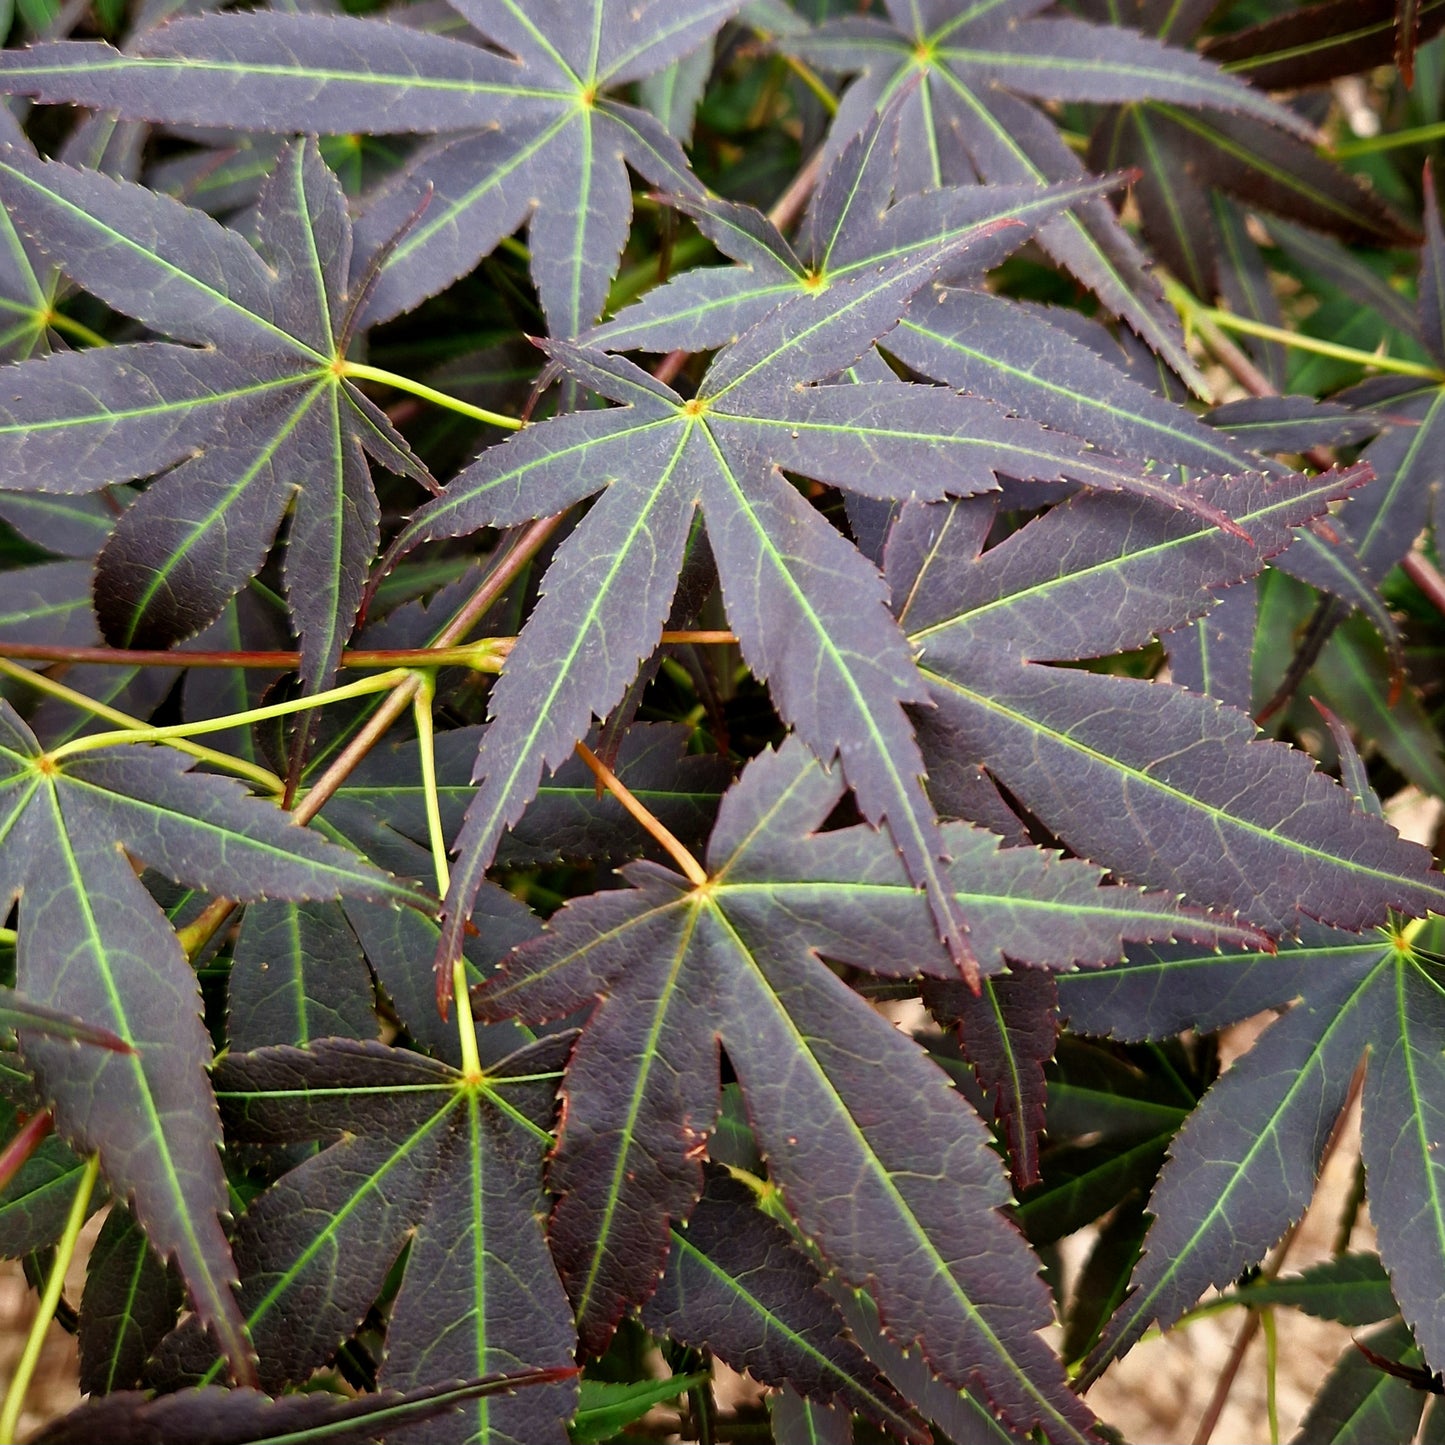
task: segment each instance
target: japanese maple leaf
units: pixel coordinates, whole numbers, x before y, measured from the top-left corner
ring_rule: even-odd
[[[893,202],[900,145],[899,122],[911,90],[903,89],[833,157],[808,205],[795,249],[766,216],[751,207],[708,197],[674,197],[673,204],[690,215],[718,249],[738,263],[730,267],[696,267],[672,278],[584,337],[588,344],[613,351],[708,351],[730,342],[783,301],[862,274],[924,244],[944,245],[973,233],[971,244],[946,269],[951,284],[976,280],[1065,209],[1097,197],[1109,182],[1088,180],[1048,187],[1033,185],[949,185]],[[1011,224],[986,231],[988,223],[1007,219]]]
[[[739,1078],[760,1149],[799,1227],[846,1280],[873,1291],[888,1329],[905,1347],[917,1340],[934,1369],[957,1387],[981,1391],[1013,1429],[1078,1441],[1088,1433],[1088,1413],[1068,1391],[1035,1333],[1050,1314],[1020,1239],[995,1211],[1008,1195],[979,1118],[924,1053],[822,964],[820,956],[886,977],[957,976],[889,838],[867,825],[818,834],[843,789],[796,739],[754,761],[722,803],[701,879],[690,882],[652,863],[628,865],[629,890],[605,892],[566,904],[543,937],[517,951],[475,996],[487,1015],[539,1020],[592,1009],[567,1068],[563,1125],[549,1180],[560,1197],[551,1225],[551,1241],[589,1349],[601,1349],[624,1310],[652,1293],[672,1220],[687,1216],[702,1185],[699,1158],[717,1112],[719,1044]],[[1234,925],[1181,909],[1166,896],[1100,886],[1102,871],[1034,848],[1000,849],[997,836],[960,824],[945,834],[954,859],[946,881],[970,919],[981,968],[996,973],[1008,957],[1061,966],[1117,959],[1123,938],[1158,933],[1227,938]]]
[[[1247,284],[1238,262],[1214,215],[1219,193],[1353,242],[1400,246],[1413,240],[1411,231],[1361,182],[1339,169],[1304,140],[1260,116],[1208,106],[1193,108],[1144,99],[1106,111],[1091,134],[1090,164],[1106,170],[1139,168],[1133,191],[1144,233],[1160,260],[1198,295],[1240,294]],[[1216,5],[1213,0],[1183,6],[1152,1],[1133,8],[1127,22],[1171,45],[1191,44]],[[1088,17],[1106,24],[1116,16],[1106,0],[1092,0],[1081,8]],[[1345,49],[1336,52],[1342,73],[1353,73],[1367,63]],[[1275,79],[1274,89],[1295,88],[1293,79]]]
[[[1293,527],[1362,481],[1359,473],[1331,472],[1315,477],[1205,479],[1198,488],[1242,522],[1253,544],[1175,513],[1140,511],[1136,499],[1079,495],[985,551],[993,509],[984,498],[905,512],[889,537],[888,574],[956,760],[978,763],[1071,848],[1134,881],[1179,890],[1200,904],[1229,910],[1273,933],[1291,932],[1307,917],[1358,930],[1384,921],[1390,907],[1420,913],[1445,903],[1445,885],[1424,849],[1402,840],[1381,820],[1355,812],[1348,796],[1297,750],[1260,740],[1249,716],[1167,684],[1046,665],[1095,657],[1143,645],[1152,636],[1210,611],[1215,592],[1257,572],[1265,558],[1289,545]]]
[[[171,749],[120,746],[51,759],[7,703],[0,702],[0,906],[19,898],[17,986],[34,1003],[62,1011],[118,1037],[131,1052],[84,1051],[22,1027],[21,1044],[62,1135],[84,1153],[97,1152],[114,1192],[129,1201],[158,1254],[179,1264],[199,1320],[212,1330],[235,1371],[249,1377],[251,1351],[231,1288],[235,1269],[219,1219],[227,1212],[227,1190],[219,1156],[220,1129],[204,1070],[212,1051],[196,978],[164,913],[142,885],[123,849],[176,880],[234,897],[331,898],[343,893],[391,904],[420,902],[415,890],[293,824],[277,808],[245,796],[233,781],[187,771],[188,759]]]
[[[411,1392],[458,1380],[538,1367],[569,1376],[576,1332],[543,1235],[542,1162],[554,1108],[557,1075],[574,1035],[553,1034],[489,1067],[479,1081],[420,1054],[349,1039],[319,1040],[304,1050],[281,1046],[226,1057],[214,1072],[217,1095],[230,1137],[262,1144],[320,1141],[324,1147],[254,1198],[236,1226],[234,1248],[241,1277],[240,1306],[259,1354],[261,1385],[274,1392],[308,1378],[354,1333],[405,1253],[398,1291],[390,1304],[380,1385]],[[565,1445],[577,1384],[565,1378],[504,1399],[476,1399],[461,1420],[441,1420],[408,1433],[429,1445]],[[150,1373],[162,1385],[210,1381],[216,1370],[214,1346],[190,1320],[161,1344]]]
[[[1187,51],[1171,49],[1150,38],[1064,14],[1041,15],[1044,0],[996,0],[979,6],[966,0],[886,0],[887,18],[850,18],[827,22],[808,35],[780,39],[781,47],[834,71],[858,74],[840,106],[829,144],[838,149],[893,92],[921,73],[924,80],[903,108],[900,193],[978,177],[995,182],[1041,182],[1079,179],[1083,169],[1034,100],[1124,102],[1153,100],[1255,116],[1308,139],[1313,131],[1285,108]],[[1040,228],[1039,243],[1136,330],[1185,378],[1195,377],[1172,314],[1164,306],[1144,260],[1104,202],[1086,203]]]
[[[1126,1297],[1090,1361],[1089,1378],[1133,1344],[1153,1320],[1167,1329],[1210,1285],[1224,1286],[1260,1260],[1267,1246],[1302,1216],[1310,1200],[1323,1153],[1363,1055],[1368,1057],[1361,1132],[1372,1222],[1398,1303],[1433,1369],[1445,1358],[1439,1300],[1445,1288],[1445,1171],[1435,1146],[1445,1114],[1445,985],[1436,959],[1390,928],[1360,935],[1313,925],[1275,955],[1209,955],[1179,947],[1136,953],[1108,979],[1061,980],[1062,1008],[1075,1030],[1121,1038],[1161,1038],[1187,1028],[1215,1030],[1256,1012],[1293,1004],[1215,1084],[1175,1138],[1148,1207],[1154,1218]]]
[[[331,672],[354,619],[378,535],[378,511],[365,452],[395,471],[429,482],[429,474],[382,415],[341,372],[361,293],[346,291],[352,232],[341,190],[311,141],[288,146],[264,192],[257,212],[260,250],[206,215],[132,184],[9,150],[0,155],[0,194],[12,219],[86,289],[176,341],[132,343],[27,362],[9,371],[0,421],[0,463],[32,491],[81,492],[162,472],[120,519],[99,556],[94,597],[104,633],[117,646],[167,646],[201,631],[260,567],[287,508],[286,596],[301,640],[303,678],[314,687]]]
[[[780,474],[783,467],[874,497],[968,493],[997,486],[994,471],[1140,490],[1171,505],[1194,504],[1187,492],[1131,463],[1121,463],[974,399],[898,381],[811,386],[851,365],[904,312],[908,299],[960,243],[910,248],[890,263],[785,301],[713,361],[696,396],[689,401],[623,359],[555,342],[551,352],[575,377],[620,404],[616,409],[572,414],[529,428],[468,467],[403,529],[390,556],[425,541],[558,512],[604,487],[600,499],[557,553],[538,602],[492,695],[493,719],[479,751],[474,777],[481,782],[457,844],[461,857],[447,901],[446,959],[459,947],[461,921],[505,828],[515,822],[536,790],[544,766],[557,767],[598,715],[614,706],[661,634],[695,510],[701,505],[730,620],[754,674],[768,681],[782,715],[824,759],[837,755],[866,817],[888,822],[912,876],[929,892],[941,932],[966,971],[970,968],[961,920],[941,883],[942,844],[921,781],[921,759],[901,705],[923,700],[910,657],[889,622],[879,575]]]
[[[573,337],[597,319],[625,242],[632,209],[627,163],[666,191],[699,192],[681,148],[650,114],[603,94],[658,71],[698,47],[739,7],[739,0],[461,0],[454,10],[496,49],[373,19],[255,12],[180,19],[139,36],[124,55],[100,43],[50,44],[0,56],[0,84],[12,91],[90,105],[142,119],[283,132],[432,133],[448,137],[424,147],[365,209],[358,233],[366,247],[380,247],[410,221],[425,196],[427,205],[387,259],[365,317],[369,323],[397,315],[465,273],[529,215],[532,271],[554,336]]]

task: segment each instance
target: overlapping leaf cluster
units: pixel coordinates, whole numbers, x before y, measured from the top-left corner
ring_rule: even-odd
[[[1409,1440],[1445,1351],[1445,1021],[1436,929],[1445,876],[1386,820],[1375,789],[1443,793],[1438,720],[1445,595],[1425,532],[1439,530],[1445,238],[1429,168],[1346,168],[1321,144],[1340,124],[1308,89],[1398,57],[1400,108],[1442,92],[1441,5],[1330,4],[1283,14],[1008,0],[451,0],[444,5],[111,8],[0,51],[0,306],[0,871],[4,1122],[0,1251],[63,1274],[87,1210],[107,1203],[78,1310],[46,1296],[79,1333],[84,1406],[38,1439],[401,1440],[492,1445],[619,1440],[651,1409],[682,1439],[1097,1441],[1104,1431],[1080,1388],[1214,1287],[1248,1310],[1291,1305],[1378,1330],[1320,1392],[1301,1438]],[[1298,1276],[1247,1277],[1304,1211],[1341,1114],[1358,1091],[1376,1255],[1345,1252]],[[1220,1079],[1209,1036],[1268,1009],[1281,1015]],[[1097,1223],[1096,1243],[1067,1290],[1043,1264],[1049,1245]],[[719,1420],[711,1360],[750,1374],[757,1397]],[[1254,397],[1208,411],[1220,361]],[[1364,346],[1318,334],[1350,304]]]

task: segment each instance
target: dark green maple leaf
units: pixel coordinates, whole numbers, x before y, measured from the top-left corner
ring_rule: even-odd
[[[186,772],[189,760],[169,748],[116,747],[51,760],[8,704],[0,702],[0,901],[20,900],[16,983],[35,1003],[67,1012],[120,1037],[132,1053],[86,1049],[21,1030],[22,1046],[62,1135],[84,1153],[97,1152],[113,1191],[129,1200],[158,1253],[179,1265],[200,1319],[213,1328],[234,1369],[246,1371],[250,1353],[231,1287],[235,1269],[219,1222],[228,1201],[219,1155],[220,1129],[204,1072],[212,1048],[202,1023],[200,989],[168,920],[141,884],[121,847],[174,879],[236,897],[326,898],[346,893],[396,905],[420,901],[416,891],[290,823],[277,808],[244,796],[231,780]]]
[[[551,1036],[493,1066],[477,1081],[424,1056],[357,1041],[323,1039],[306,1050],[280,1047],[227,1056],[214,1071],[217,1094],[230,1137],[263,1144],[319,1140],[327,1146],[259,1195],[236,1224],[234,1247],[241,1278],[241,1307],[259,1355],[261,1385],[272,1390],[307,1379],[355,1331],[407,1247],[400,1289],[390,1309],[380,1385],[410,1391],[508,1370],[570,1366],[575,1340],[571,1317],[543,1238],[540,1175],[560,1068],[573,1036]],[[477,1399],[463,1419],[418,1426],[412,1438],[436,1445],[564,1445],[577,1387],[570,1379],[507,1397]],[[214,1350],[193,1323],[182,1326],[159,1350],[151,1373],[166,1386],[214,1375]]]
[[[1139,883],[1182,890],[1196,903],[1229,910],[1271,932],[1291,932],[1307,916],[1355,929],[1382,922],[1391,907],[1418,913],[1445,903],[1445,886],[1424,849],[1403,841],[1379,819],[1363,816],[1306,755],[1260,740],[1249,717],[1173,686],[1050,665],[1142,646],[1157,632],[1209,611],[1214,591],[1255,573],[1267,557],[1289,545],[1291,529],[1362,480],[1358,472],[1313,477],[1202,479],[1199,490],[1232,512],[1250,533],[1253,545],[1178,513],[1143,508],[1137,499],[1091,495],[1076,497],[983,552],[993,510],[985,498],[905,511],[890,540],[888,572],[904,626],[961,759],[979,763],[1074,850]]]
[[[891,1332],[907,1346],[918,1340],[934,1369],[959,1388],[978,1389],[1017,1430],[1040,1424],[1051,1438],[1079,1440],[1088,1416],[1065,1389],[1035,1334],[1048,1315],[1029,1259],[995,1210],[1008,1195],[978,1117],[924,1054],[820,963],[818,955],[887,976],[957,976],[889,838],[866,826],[815,834],[844,787],[795,740],[754,762],[724,801],[708,852],[708,878],[694,887],[657,865],[639,863],[624,870],[634,889],[573,901],[555,916],[549,934],[518,951],[476,996],[488,1015],[542,1019],[593,1007],[567,1069],[563,1129],[550,1180],[561,1196],[552,1221],[552,1244],[590,1349],[601,1348],[624,1310],[650,1295],[668,1243],[667,1220],[685,1218],[701,1187],[699,1154],[717,1113],[719,1043],[739,1077],[760,1147],[799,1226],[845,1279],[872,1289]],[[1232,926],[1180,910],[1166,897],[1100,887],[1100,871],[1032,849],[1000,849],[994,836],[959,824],[944,831],[953,858],[948,885],[972,922],[975,950],[990,973],[1009,955],[1058,966],[1117,958],[1123,937],[1164,934],[1226,937]]]
[[[1015,184],[1079,179],[1083,169],[1034,100],[1133,101],[1149,99],[1252,115],[1308,138],[1309,128],[1266,96],[1186,51],[1169,48],[1152,39],[1071,16],[1041,14],[1042,0],[1004,0],[979,6],[963,0],[887,0],[888,18],[851,18],[829,22],[811,34],[779,41],[785,48],[834,71],[858,73],[840,107],[829,144],[839,148],[875,108],[918,74],[924,79],[903,109],[900,190],[905,193],[978,177]],[[1041,227],[1039,241],[1188,379],[1198,377],[1140,253],[1103,202],[1095,200]]]
[[[85,1394],[102,1395],[137,1386],[149,1355],[175,1325],[185,1295],[179,1278],[158,1259],[130,1211],[114,1202],[89,1257],[80,1315],[80,1385]]]
[[[1172,506],[1203,506],[1213,521],[1232,528],[1228,515],[1136,463],[1115,460],[979,400],[896,380],[808,386],[842,371],[897,322],[910,297],[965,241],[910,248],[887,264],[786,301],[714,359],[695,397],[687,400],[623,359],[557,342],[550,349],[575,377],[621,405],[545,422],[486,452],[404,527],[389,556],[426,541],[558,512],[605,486],[601,496],[555,556],[536,606],[495,688],[474,775],[483,784],[468,811],[447,904],[446,959],[456,954],[464,914],[505,829],[519,818],[547,766],[557,766],[591,724],[615,705],[661,634],[696,508],[704,513],[728,615],[753,674],[769,682],[778,710],[823,758],[838,757],[866,817],[887,821],[914,879],[927,890],[952,954],[968,969],[964,927],[940,878],[942,847],[921,779],[921,760],[901,704],[923,700],[915,669],[890,621],[879,575],[780,474],[783,467],[876,498],[970,493],[997,487],[995,472],[1138,491]]]
[[[1332,1257],[1295,1274],[1272,1279],[1256,1279],[1226,1297],[1251,1306],[1286,1305],[1317,1318],[1335,1320],[1353,1328],[1390,1319],[1398,1310],[1385,1269],[1376,1254],[1346,1253]]]
[[[667,191],[699,191],[680,146],[649,114],[602,93],[654,73],[703,44],[742,3],[737,0],[588,0],[580,8],[563,0],[461,0],[454,9],[474,34],[509,53],[372,19],[266,12],[181,19],[138,36],[124,55],[99,42],[41,45],[0,59],[6,89],[158,121],[289,132],[445,134],[448,138],[424,147],[365,209],[359,234],[377,248],[392,238],[429,192],[432,200],[385,263],[366,319],[394,317],[465,273],[531,214],[531,266],[553,334],[570,338],[588,327],[600,313],[626,238],[632,203],[626,163]]]
[[[1225,192],[1246,205],[1282,215],[1352,243],[1407,244],[1413,233],[1361,182],[1338,168],[1303,138],[1256,114],[1205,106],[1190,108],[1143,100],[1104,112],[1091,135],[1090,164],[1108,170],[1139,168],[1133,192],[1145,236],[1159,259],[1198,295],[1207,297],[1244,284],[1238,275],[1227,284],[1220,272],[1235,265],[1227,239],[1214,220],[1211,191]],[[1152,1],[1131,7],[1128,23],[1173,45],[1192,45],[1214,6],[1185,7]],[[1106,23],[1117,13],[1107,0],[1089,0],[1082,8],[1089,18]],[[1343,49],[1335,52],[1343,73],[1354,73],[1368,62]],[[1291,82],[1272,82],[1272,89],[1294,88]],[[1358,25],[1361,6],[1355,5],[1353,17]]]
[[[1152,1320],[1167,1327],[1211,1284],[1225,1285],[1258,1259],[1308,1205],[1323,1150],[1362,1055],[1368,1052],[1362,1135],[1371,1211],[1395,1295],[1429,1361],[1445,1358],[1438,1299],[1445,1286],[1445,1171],[1434,1147],[1445,1111],[1445,989],[1438,966],[1400,934],[1384,930],[1363,936],[1313,925],[1275,956],[1210,955],[1179,948],[1138,952],[1098,991],[1093,977],[1061,980],[1061,1005],[1076,1030],[1123,1038],[1164,1037],[1179,1020],[1209,1031],[1258,1011],[1298,1000],[1213,1087],[1170,1146],[1170,1159],[1148,1204],[1154,1219],[1131,1289],[1095,1353],[1090,1374],[1134,1343]]]
[[[207,627],[262,564],[284,512],[290,509],[286,567],[288,600],[302,643],[304,679],[315,686],[331,672],[353,621],[378,535],[378,513],[365,451],[393,470],[429,482],[428,474],[387,421],[340,371],[359,295],[346,290],[352,235],[340,189],[311,141],[287,147],[257,210],[261,252],[204,214],[133,185],[10,150],[0,157],[0,192],[10,216],[89,291],[179,342],[141,342],[45,358],[9,371],[0,434],[0,461],[32,491],[79,492],[163,472],[121,517],[99,556],[95,602],[106,636],[118,646],[168,646]]]

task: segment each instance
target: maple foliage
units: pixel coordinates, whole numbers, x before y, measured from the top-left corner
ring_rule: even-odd
[[[1443,796],[1445,231],[1427,150],[1440,140],[1445,4],[1342,0],[1296,9],[949,0],[501,0],[253,7],[30,1],[0,67],[0,1250],[42,1283],[34,1340],[56,1319],[78,1331],[82,1406],[34,1438],[524,1445],[637,1438],[1096,1442],[1110,1436],[1084,1392],[1151,1329],[1180,1327],[1208,1289],[1244,1312],[1296,1308],[1370,1332],[1321,1386],[1300,1439],[1412,1441],[1445,1360],[1445,1016],[1439,851],[1399,836],[1382,795]],[[1294,1269],[1283,1258],[1356,1094],[1373,1243]],[[1371,68],[1377,136],[1350,136],[1324,85]],[[1222,1075],[1212,1037],[1268,1010],[1271,1023]],[[105,1205],[77,1308],[62,1296],[86,1217]],[[751,1376],[754,1395],[720,1407],[713,1361]],[[0,1401],[0,1436],[11,1439],[35,1352]],[[1053,1247],[1093,1226],[1077,1276],[1060,1279]]]

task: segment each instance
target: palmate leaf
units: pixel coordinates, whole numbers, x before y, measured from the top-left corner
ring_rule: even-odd
[[[1314,926],[1272,958],[1161,950],[1131,958],[1099,993],[1093,976],[1061,980],[1061,1005],[1076,1029],[1125,1037],[1163,1037],[1180,1018],[1206,1030],[1299,999],[1213,1087],[1173,1143],[1149,1209],[1155,1217],[1131,1291],[1095,1353],[1091,1374],[1134,1342],[1153,1319],[1167,1327],[1211,1284],[1224,1285],[1257,1260],[1309,1203],[1324,1144],[1346,1097],[1354,1070],[1368,1048],[1362,1135],[1371,1210],[1394,1292],[1429,1361],[1445,1357],[1437,1301],[1444,1285],[1445,1183],[1434,1147],[1445,1102],[1445,1072],[1441,1066],[1445,995],[1437,967],[1399,936],[1383,931],[1363,937]]]
[[[556,767],[592,721],[615,705],[661,633],[695,508],[702,508],[728,614],[753,674],[769,683],[779,712],[825,760],[838,755],[865,817],[887,821],[914,879],[928,891],[942,936],[967,972],[964,926],[940,881],[941,840],[920,781],[921,760],[901,704],[922,699],[914,668],[886,614],[879,576],[778,472],[781,466],[874,497],[970,493],[996,487],[995,469],[1026,478],[1067,478],[1097,487],[1136,490],[1172,505],[1202,506],[1215,521],[1233,527],[1225,513],[1136,464],[1113,459],[975,399],[898,381],[808,386],[849,366],[899,318],[911,296],[964,242],[915,247],[881,267],[786,301],[715,358],[695,397],[687,401],[630,363],[589,349],[553,343],[551,352],[580,380],[621,404],[610,411],[577,413],[544,423],[485,453],[403,529],[389,554],[394,558],[418,543],[560,511],[605,485],[606,491],[555,555],[542,594],[491,698],[493,720],[483,739],[474,775],[482,785],[468,811],[448,899],[445,961],[456,954],[461,919],[504,832],[521,815],[546,765]]]
[[[365,451],[396,472],[429,481],[428,474],[383,416],[337,369],[348,335],[350,227],[340,189],[311,141],[286,148],[257,211],[262,253],[205,215],[138,187],[11,150],[0,158],[0,193],[11,216],[81,284],[116,308],[189,345],[142,342],[47,358],[10,371],[0,427],[0,461],[32,491],[87,492],[124,479],[164,472],[121,517],[99,557],[96,608],[108,639],[118,646],[168,646],[207,627],[262,564],[282,515],[290,509],[286,567],[288,602],[303,648],[302,676],[314,687],[330,673],[352,624],[378,536],[378,516]]]
[[[421,150],[367,206],[358,233],[367,248],[378,248],[408,222],[429,190],[431,202],[386,262],[365,317],[370,323],[395,316],[467,272],[530,214],[533,273],[553,335],[571,337],[586,329],[600,313],[626,237],[632,196],[624,161],[666,191],[699,191],[678,143],[648,113],[602,94],[660,70],[704,43],[742,3],[737,0],[589,0],[580,9],[557,0],[463,0],[454,8],[479,35],[508,53],[371,19],[263,12],[182,19],[143,33],[123,55],[100,43],[45,44],[0,58],[5,88],[158,121],[286,132],[446,134]]]
[[[1401,841],[1387,825],[1353,812],[1349,799],[1300,752],[1257,740],[1249,717],[1174,687],[1041,664],[1087,658],[1142,645],[1161,627],[1174,627],[1208,609],[1211,590],[1251,575],[1339,485],[1347,491],[1358,476],[1324,474],[1314,478],[1205,480],[1199,489],[1232,512],[1250,533],[1254,547],[1178,513],[1142,509],[1135,499],[1092,495],[1072,499],[987,552],[980,551],[992,517],[986,498],[906,511],[890,539],[888,572],[904,626],[963,757],[978,762],[1074,850],[1137,882],[1180,890],[1197,903],[1227,909],[1271,932],[1293,932],[1303,914],[1356,930],[1381,922],[1392,907],[1420,914],[1445,902],[1445,887],[1424,849]]]
[[[846,1280],[872,1289],[888,1328],[906,1346],[918,1340],[933,1368],[958,1388],[976,1389],[1019,1431],[1040,1423],[1050,1438],[1079,1440],[1088,1417],[1063,1387],[1034,1332],[1047,1316],[1029,1260],[995,1211],[1007,1194],[978,1117],[922,1052],[818,962],[818,955],[880,974],[955,976],[923,902],[886,837],[866,826],[815,835],[843,788],[795,740],[755,761],[724,801],[708,852],[709,882],[695,889],[653,864],[632,864],[625,872],[635,888],[572,902],[554,917],[550,933],[520,950],[476,996],[487,1015],[544,1019],[596,1004],[566,1070],[564,1123],[550,1181],[559,1194],[551,1240],[589,1348],[601,1349],[624,1310],[651,1294],[668,1243],[667,1221],[685,1218],[702,1186],[699,1154],[717,1113],[719,1043],[740,1080],[760,1147],[798,1225]],[[996,971],[1005,955],[1058,965],[1117,958],[1122,938],[1144,934],[1227,936],[1232,926],[1180,910],[1163,897],[1101,887],[1099,870],[1030,849],[998,849],[995,837],[959,825],[944,834],[955,861],[949,874],[985,969]]]
[[[257,1196],[236,1226],[234,1247],[241,1276],[241,1306],[259,1355],[261,1383],[271,1391],[304,1380],[350,1336],[380,1293],[403,1248],[409,1245],[399,1293],[391,1305],[380,1385],[411,1392],[460,1378],[570,1365],[576,1334],[541,1231],[540,1171],[560,1068],[573,1036],[552,1036],[490,1068],[475,1084],[445,1064],[373,1043],[327,1039],[304,1050],[276,1048],[229,1056],[216,1067],[216,1092],[230,1136],[263,1144],[320,1140],[329,1145]],[[410,1438],[437,1445],[562,1445],[577,1392],[569,1379],[499,1399],[477,1399],[463,1418],[419,1426]],[[151,1370],[167,1386],[213,1375],[214,1351],[190,1323],[164,1343]]]
[[[888,19],[850,19],[828,22],[811,34],[779,42],[791,51],[832,70],[859,73],[840,106],[829,143],[836,149],[864,124],[868,115],[920,71],[924,80],[904,106],[901,189],[904,193],[976,177],[1008,183],[1077,180],[1084,172],[1052,124],[1030,100],[1136,101],[1150,99],[1257,116],[1298,135],[1309,131],[1283,107],[1186,51],[1171,49],[1149,38],[1073,17],[1040,16],[1037,0],[971,5],[962,0],[889,0]],[[1039,242],[1147,340],[1183,377],[1198,378],[1142,257],[1103,202],[1092,202],[1040,228]]]
[[[231,1288],[235,1270],[219,1221],[228,1204],[219,1156],[220,1128],[203,1070],[211,1055],[198,985],[167,920],[138,879],[121,846],[175,880],[241,897],[326,898],[346,893],[396,905],[421,901],[416,891],[293,825],[275,807],[244,796],[230,780],[186,772],[189,759],[168,749],[111,748],[51,761],[7,703],[0,704],[0,900],[20,898],[17,984],[29,998],[114,1033],[134,1052],[119,1054],[59,1042],[21,1030],[22,1047],[63,1136],[83,1153],[97,1152],[113,1191],[128,1200],[159,1254],[178,1263],[200,1321],[213,1329],[233,1368],[247,1374],[250,1352]]]
[[[1279,128],[1278,123],[1233,107],[1184,109],[1171,103],[1135,103],[1105,111],[1096,125],[1090,143],[1090,164],[1101,169],[1142,168],[1133,190],[1143,230],[1158,258],[1199,296],[1212,296],[1231,287],[1221,272],[1237,263],[1211,205],[1211,191],[1223,191],[1246,203],[1355,243],[1408,245],[1414,233],[1368,189],[1317,152],[1306,140]],[[1190,45],[1209,17],[1208,6],[1181,13],[1180,7],[1140,5],[1128,21],[1174,45]],[[1117,14],[1104,0],[1089,0],[1082,9],[1089,18],[1106,23]],[[1355,50],[1336,50],[1341,74],[1368,65]],[[1352,32],[1369,19],[1357,3],[1351,11]],[[1301,29],[1298,38],[1308,47],[1322,32]],[[1272,88],[1293,88],[1299,80],[1273,81]],[[1289,17],[1302,22],[1309,11]]]
[[[709,198],[681,197],[674,201],[736,266],[692,268],[659,286],[586,336],[588,344],[614,351],[710,350],[732,341],[784,301],[863,274],[917,248],[969,239],[969,248],[949,263],[948,276],[954,282],[978,278],[1028,239],[1033,231],[1070,207],[1098,197],[1109,183],[1090,180],[1044,187],[1035,185],[947,186],[891,204],[900,145],[899,114],[909,92],[903,91],[833,158],[810,201],[795,250],[767,217],[749,207]],[[1011,224],[988,231],[989,224],[1002,220]]]

